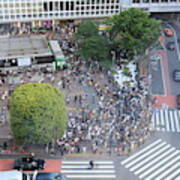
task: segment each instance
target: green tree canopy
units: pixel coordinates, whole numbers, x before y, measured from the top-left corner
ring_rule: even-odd
[[[96,36],[92,36],[83,40],[81,40],[79,54],[83,56],[84,58],[88,60],[91,59],[98,61],[106,61],[108,58],[109,52],[108,43],[105,37],[98,35],[94,35]]]
[[[112,17],[108,19],[107,23],[111,25],[110,34],[110,39],[117,45],[117,49],[119,49],[119,50],[127,53],[128,59],[132,59],[136,55],[142,55],[148,47],[152,45],[157,40],[159,35],[161,31],[160,27],[161,23],[158,21],[149,17],[149,13],[147,13],[135,8],[131,8],[129,9],[124,11],[119,14]]]
[[[107,38],[102,35],[99,34],[98,25],[99,24],[95,21],[89,20],[84,20],[86,21],[82,22],[78,28],[78,31],[75,36],[78,43],[78,54],[84,57],[85,60],[92,60],[101,61],[107,61],[109,58],[109,54],[110,50],[108,43],[109,45]]]
[[[63,93],[59,91],[56,87],[46,83],[28,83],[17,88],[12,94],[10,101],[10,118],[11,128],[14,137],[17,142],[32,143],[37,143],[39,144],[51,142],[54,139],[59,138],[63,135],[66,128],[67,122],[67,117]]]
[[[98,34],[98,27],[96,23],[94,22],[96,21],[86,20],[82,22],[78,28],[78,30],[76,34],[76,39],[78,40],[90,37]]]

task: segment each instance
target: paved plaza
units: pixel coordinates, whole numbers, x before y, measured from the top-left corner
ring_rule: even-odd
[[[9,126],[8,105],[9,96],[17,86],[29,82],[50,83],[62,90],[65,96],[69,121],[67,130],[64,136],[56,141],[56,145],[55,150],[49,145],[41,147],[17,147],[10,141],[6,149],[2,149],[1,153],[2,157],[8,158],[8,154],[17,155],[34,151],[37,155],[52,158],[61,159],[60,171],[66,175],[69,179],[76,180],[82,179],[83,180],[91,179],[122,180],[126,179],[131,180],[179,180],[180,154],[179,134],[180,130],[180,112],[176,107],[175,96],[178,92],[179,84],[171,81],[171,75],[173,68],[169,60],[170,52],[166,54],[165,49],[157,50],[156,54],[160,53],[161,58],[158,62],[159,71],[151,67],[150,72],[154,75],[151,77],[137,76],[134,81],[135,86],[131,88],[128,84],[119,85],[112,74],[110,68],[101,67],[97,62],[84,62],[81,57],[74,55],[76,44],[72,38],[76,28],[72,23],[71,23],[59,29],[57,33],[47,33],[48,38],[57,38],[65,54],[69,59],[69,64],[68,68],[55,71],[51,71],[45,68],[24,68],[18,70],[12,69],[1,76],[0,89],[0,118],[1,122],[0,131],[0,135],[3,139],[2,144],[5,138],[11,138],[11,134]],[[89,161],[94,160],[95,165],[93,169],[89,169]],[[175,66],[180,63],[175,60]],[[165,37],[162,37],[164,43],[166,41]]]

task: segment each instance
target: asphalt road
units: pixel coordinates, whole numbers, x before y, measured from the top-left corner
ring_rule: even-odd
[[[131,162],[133,165],[132,166],[128,168],[125,168],[125,165],[122,165],[123,159],[125,160],[146,148],[152,144],[156,141],[160,139],[161,139],[163,143],[167,143],[169,146],[173,148],[174,147],[177,152],[180,148],[180,142],[179,144],[180,134],[178,133],[166,133],[158,132],[160,133],[155,133],[148,141],[135,152],[131,155],[128,157],[122,157],[120,161],[118,162],[117,160],[115,161],[117,165],[115,166],[119,166],[119,170],[117,173],[118,180],[139,180],[138,174],[134,174],[139,170],[143,169],[143,160],[144,162],[144,167],[147,166],[149,166],[144,172],[145,172],[154,168],[155,169],[144,178],[142,178],[143,180],[147,178],[154,173],[158,172],[158,168],[155,168],[156,164],[157,165],[162,162],[159,161],[155,163],[150,166],[151,161],[152,162],[157,160],[155,159],[159,157],[164,153],[168,151],[166,150],[165,150],[160,153],[160,151],[163,149],[160,149],[154,152],[154,153],[158,153],[159,150],[159,155],[155,156],[155,158],[151,158],[151,156],[153,156],[152,152],[146,159],[145,157],[140,160],[142,161],[138,161],[136,160],[139,160],[135,158],[129,161],[129,165]],[[133,167],[135,167],[136,166],[140,166],[140,168],[137,168],[135,173],[133,170]],[[169,157],[172,153],[171,153],[167,156],[163,156],[165,157],[160,160],[163,160]],[[166,163],[161,163],[163,164],[159,167],[162,167],[169,163],[167,160]],[[145,162],[147,158],[150,158],[150,160],[145,163]],[[135,163],[133,164],[133,160],[134,162],[136,161],[138,162]],[[149,151],[150,152],[152,149],[149,150]],[[176,164],[178,161],[174,163]],[[163,171],[163,173],[167,171]],[[156,148],[158,146],[157,144]],[[172,166],[168,167],[171,168],[171,167]],[[179,155],[180,157],[180,152]]]
[[[180,60],[178,60],[177,48],[173,51],[167,50],[168,61],[169,71],[170,82],[171,88],[171,95],[175,95],[180,94],[180,82],[175,82],[172,77],[173,71],[176,69],[180,69]],[[175,24],[171,23],[171,25],[175,30],[177,35],[180,37],[180,27],[176,26]],[[165,39],[166,43],[171,41],[175,42],[175,38],[173,37],[166,37]],[[180,44],[179,45],[180,47]]]
[[[164,92],[164,88],[162,76],[162,70],[160,60],[158,60],[157,63],[153,64],[152,60],[151,62],[150,60],[150,71],[152,76],[151,85],[151,94],[156,95],[162,95],[166,92]]]

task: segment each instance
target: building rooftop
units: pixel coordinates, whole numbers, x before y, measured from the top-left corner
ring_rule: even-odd
[[[4,37],[0,37],[0,59],[10,59],[14,58],[31,57],[36,57],[52,55],[51,51],[48,45],[48,43],[44,36],[34,35],[32,36],[19,36],[7,37],[9,36]]]

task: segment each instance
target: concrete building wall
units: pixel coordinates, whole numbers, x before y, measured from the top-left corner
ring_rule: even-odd
[[[29,21],[34,23],[35,25],[37,21],[52,20],[80,19],[87,18],[100,18],[110,16],[114,14],[118,13],[122,10],[132,7],[140,8],[145,11],[154,12],[180,12],[180,0],[0,0],[0,23],[17,22],[27,22]]]

